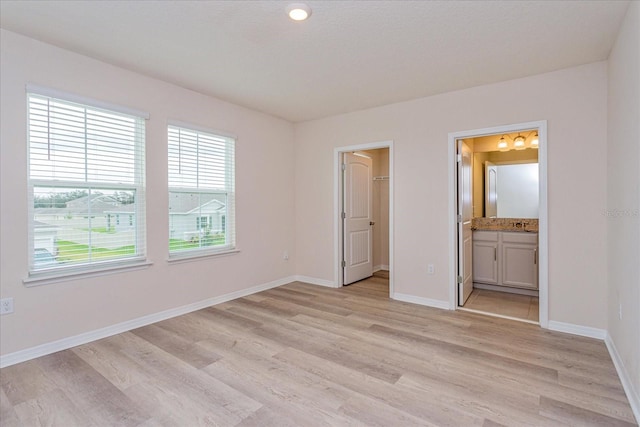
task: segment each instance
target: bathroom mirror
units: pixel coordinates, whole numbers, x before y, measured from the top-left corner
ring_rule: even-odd
[[[503,218],[538,218],[539,212],[539,174],[538,163],[495,164],[486,160],[484,164],[484,217]]]

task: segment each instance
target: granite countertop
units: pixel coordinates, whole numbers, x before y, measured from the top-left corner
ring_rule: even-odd
[[[531,232],[538,233],[538,219],[508,218],[473,218],[472,223],[472,230],[485,231],[499,231],[522,232]]]

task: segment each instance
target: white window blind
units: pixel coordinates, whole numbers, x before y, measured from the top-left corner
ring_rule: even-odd
[[[233,138],[179,126],[169,125],[168,130],[169,232],[169,243],[170,255],[210,252],[221,252],[235,249],[235,220],[234,173],[235,166],[234,151],[235,142]]]
[[[28,122],[30,217],[30,272],[80,270],[92,270],[101,266],[138,261],[145,257],[144,162],[145,123],[143,118],[28,92]]]

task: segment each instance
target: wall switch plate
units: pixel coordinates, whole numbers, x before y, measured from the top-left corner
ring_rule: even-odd
[[[288,251],[285,250],[283,253],[283,259],[285,260],[289,260],[289,256]]]
[[[13,313],[14,309],[13,304],[13,298],[4,298],[0,300],[0,315],[3,315]]]
[[[433,274],[435,273],[434,264],[428,264],[428,274]]]

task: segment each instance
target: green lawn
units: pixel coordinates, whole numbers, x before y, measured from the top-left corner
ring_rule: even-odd
[[[225,243],[225,236],[222,234],[204,237],[200,244],[198,241],[192,242],[179,239],[170,239],[169,245],[170,251],[175,251],[192,249],[196,249],[202,247],[222,245]]]
[[[58,254],[57,261],[62,262],[83,262],[91,260],[117,258],[135,255],[135,245],[124,246],[116,249],[110,249],[95,247],[91,247],[91,251],[88,245],[80,244],[70,241],[59,240],[57,243]],[[178,239],[170,239],[169,246],[171,251],[176,251],[194,249],[211,246],[223,245],[225,242],[225,236],[221,234],[203,237],[201,241],[190,242]],[[93,231],[98,231],[94,228]]]
[[[59,240],[57,243],[58,253],[57,260],[60,262],[79,262],[98,259],[103,259],[116,258],[135,254],[135,245],[124,246],[116,249],[111,249],[92,247],[90,252],[88,245],[79,244],[74,242]]]
[[[88,228],[82,228],[79,230],[86,231],[90,231],[100,233],[111,234],[115,234],[116,232],[115,228],[109,229],[108,229],[105,227],[94,227],[90,229]]]

